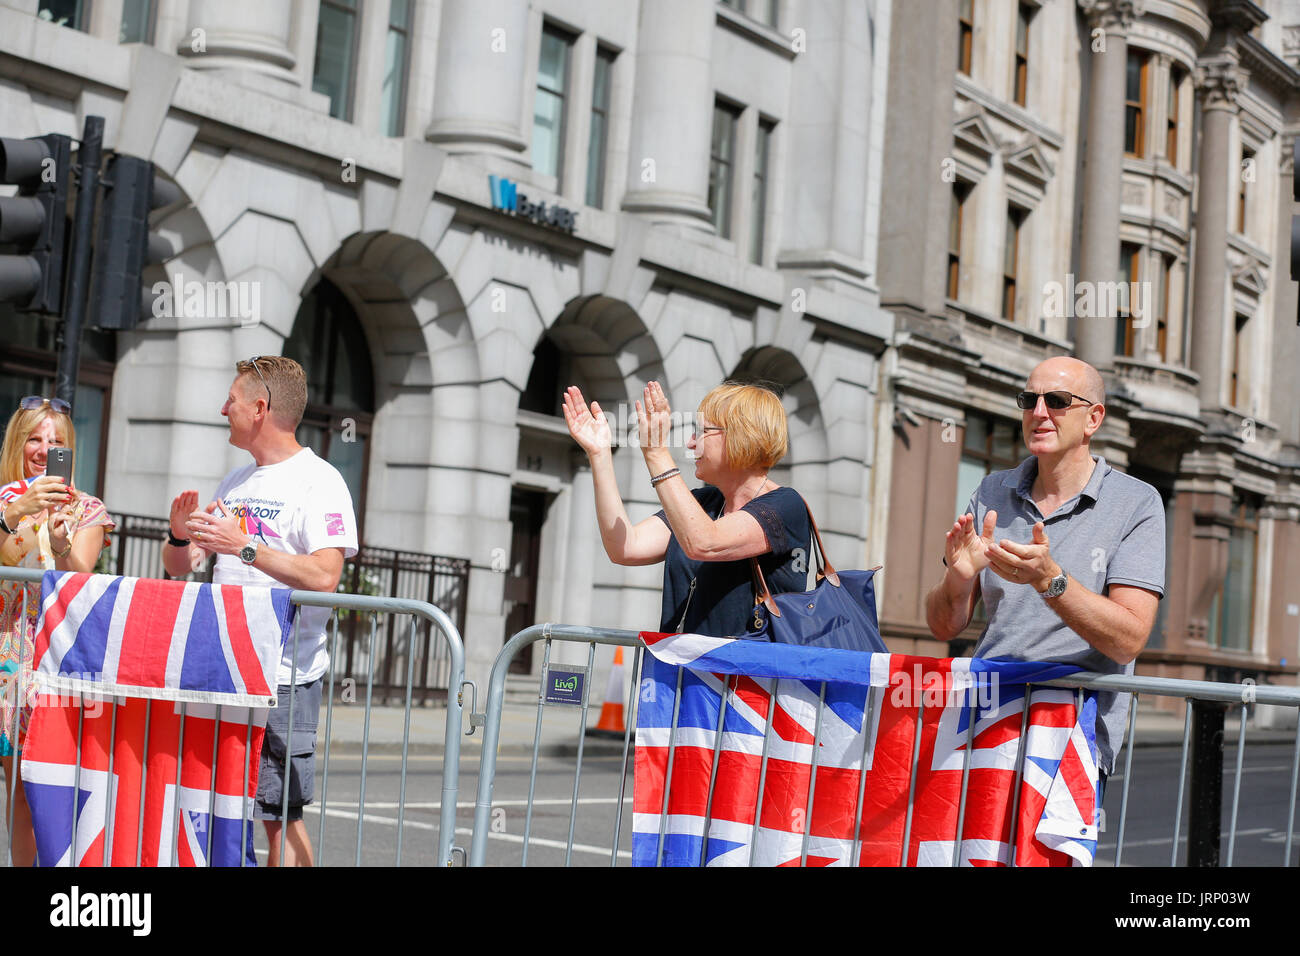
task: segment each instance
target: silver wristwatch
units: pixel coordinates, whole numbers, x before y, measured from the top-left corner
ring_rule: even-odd
[[[256,558],[258,546],[257,540],[253,539],[239,551],[238,555],[241,561],[247,565],[252,565]]]
[[[1042,593],[1044,598],[1054,598],[1058,597],[1065,592],[1067,584],[1068,576],[1063,570],[1062,573],[1051,579],[1048,588]]]

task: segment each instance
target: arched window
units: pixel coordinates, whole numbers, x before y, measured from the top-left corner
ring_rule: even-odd
[[[360,532],[364,532],[365,508],[370,440],[375,408],[373,365],[361,324],[350,302],[334,284],[323,278],[304,299],[282,354],[299,362],[307,374],[308,404],[296,438],[337,468],[350,489]]]

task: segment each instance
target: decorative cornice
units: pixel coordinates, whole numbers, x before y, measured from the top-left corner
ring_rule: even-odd
[[[1145,14],[1146,0],[1078,0],[1079,8],[1087,19],[1090,29],[1101,28],[1109,32],[1127,32],[1134,21]]]
[[[1300,25],[1290,25],[1282,27],[1282,51],[1284,59],[1293,66],[1300,64]]]
[[[1268,19],[1268,12],[1250,0],[1219,0],[1211,12],[1212,22],[1217,26],[1231,27],[1247,32]]]
[[[1204,109],[1235,109],[1240,95],[1247,83],[1250,75],[1241,68],[1236,55],[1227,52],[1197,61],[1194,77],[1197,94],[1202,100]]]
[[[1251,77],[1284,96],[1300,88],[1300,73],[1295,66],[1278,56],[1275,52],[1253,36],[1246,35],[1238,40],[1237,48],[1242,66],[1249,70]]]

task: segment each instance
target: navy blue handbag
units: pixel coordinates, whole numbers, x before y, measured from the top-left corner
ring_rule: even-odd
[[[880,636],[875,601],[873,579],[878,568],[837,572],[827,559],[818,528],[809,508],[809,517],[818,564],[815,589],[805,592],[790,592],[772,595],[756,558],[751,558],[756,597],[751,631],[745,635],[749,639],[816,647],[872,652],[888,652]]]

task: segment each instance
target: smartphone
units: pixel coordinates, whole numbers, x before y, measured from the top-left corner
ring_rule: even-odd
[[[47,476],[60,478],[65,485],[71,486],[72,482],[73,456],[71,448],[63,447],[51,447],[48,452],[46,474]]]

